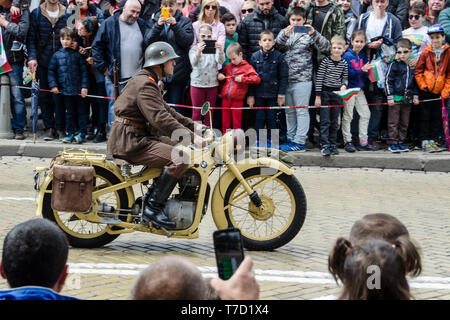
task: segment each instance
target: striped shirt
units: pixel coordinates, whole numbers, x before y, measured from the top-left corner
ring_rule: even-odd
[[[330,57],[326,57],[321,62],[317,73],[316,84],[316,95],[320,97],[323,87],[333,88],[335,90],[339,90],[342,85],[348,86],[348,66],[346,61],[342,58],[338,61],[333,61]]]

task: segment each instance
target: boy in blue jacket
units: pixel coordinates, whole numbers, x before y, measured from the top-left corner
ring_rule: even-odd
[[[58,131],[64,131],[64,122],[66,122],[67,131],[67,135],[62,139],[64,143],[70,143],[74,141],[80,144],[84,142],[87,133],[88,107],[85,98],[88,92],[88,87],[89,83],[87,65],[84,58],[76,51],[71,48],[72,44],[75,38],[75,33],[70,27],[63,27],[60,32],[60,40],[62,47],[51,57],[48,69],[48,82],[52,92],[55,105],[55,109],[56,126]],[[78,128],[78,134],[75,133]],[[81,95],[82,99],[77,95]]]
[[[260,49],[251,55],[250,63],[261,78],[261,82],[257,85],[250,86],[249,93],[247,100],[247,104],[252,108],[256,103],[256,107],[263,107],[282,106],[285,102],[285,95],[287,86],[288,74],[288,67],[283,54],[274,48],[275,43],[274,34],[269,30],[265,30],[261,32],[259,41]],[[255,128],[257,137],[256,145],[266,147],[266,142],[260,140],[260,130],[264,129],[267,121],[267,147],[271,147],[272,143],[271,130],[277,129],[277,122],[276,124],[277,113],[277,109],[257,109],[256,114]],[[279,145],[278,141],[272,141]]]
[[[418,105],[419,103],[418,88],[414,78],[414,71],[409,64],[409,58],[412,48],[412,44],[410,40],[406,39],[400,39],[397,44],[397,55],[398,59],[392,62],[388,68],[386,78],[386,86],[388,106],[388,144],[391,146],[387,149],[393,153],[409,151],[402,143],[406,137],[407,133],[411,108],[411,103]]]

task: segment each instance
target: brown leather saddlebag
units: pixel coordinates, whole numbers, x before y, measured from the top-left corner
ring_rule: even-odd
[[[95,171],[93,167],[80,165],[56,164],[53,167],[53,182],[51,200],[51,206],[53,210],[72,212],[88,212],[91,206],[92,198],[93,182]]]

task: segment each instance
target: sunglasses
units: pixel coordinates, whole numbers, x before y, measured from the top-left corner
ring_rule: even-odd
[[[212,37],[212,36],[210,33],[209,35],[203,34],[198,35],[203,39],[204,38],[211,39]]]
[[[205,10],[216,10],[217,8],[217,6],[213,5],[206,5],[205,8]]]
[[[413,19],[418,20],[420,19],[421,15],[409,15],[409,19]]]
[[[397,51],[398,54],[406,54],[410,52],[409,50],[404,50],[406,51]]]
[[[250,9],[242,9],[241,12],[243,14],[248,13],[246,12],[251,13],[255,10],[252,8],[248,8]]]

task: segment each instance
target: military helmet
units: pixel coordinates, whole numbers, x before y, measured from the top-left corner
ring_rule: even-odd
[[[159,41],[151,44],[146,48],[144,56],[145,61],[143,67],[147,67],[162,64],[168,61],[179,57],[175,52],[173,48],[168,42]]]

